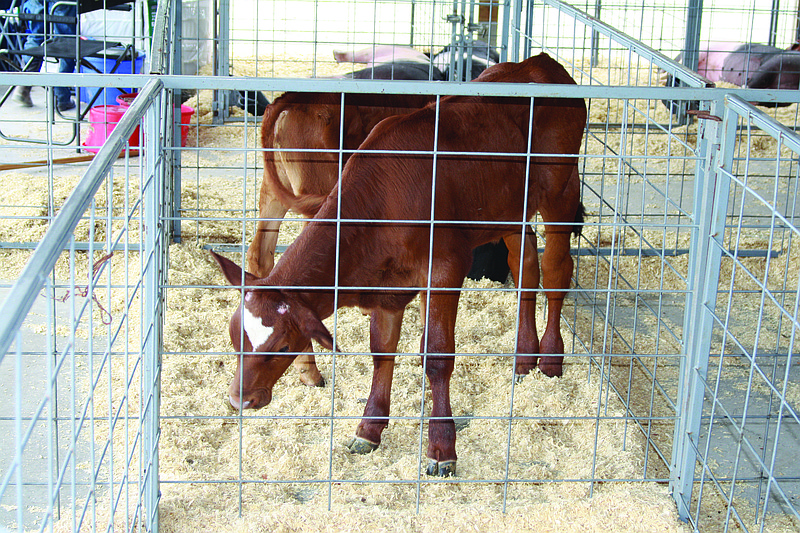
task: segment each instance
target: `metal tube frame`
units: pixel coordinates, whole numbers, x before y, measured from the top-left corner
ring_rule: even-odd
[[[773,137],[782,141],[783,145],[800,155],[800,136],[771,118],[738,96],[730,95],[721,100],[711,102],[711,114],[724,117],[721,123],[705,121],[704,136],[705,163],[696,176],[694,212],[697,218],[693,230],[689,274],[691,285],[688,293],[684,329],[685,334],[680,382],[679,422],[675,427],[670,488],[681,518],[696,525],[699,521],[699,504],[693,517],[692,503],[693,487],[696,481],[695,472],[701,450],[701,425],[705,396],[712,391],[708,391],[708,373],[714,327],[722,258],[726,248],[724,241],[731,185],[731,176],[735,176],[734,159],[740,117],[748,117],[754,125]],[[761,475],[779,490],[771,468],[761,463]],[[713,475],[703,463],[700,480]],[[729,501],[732,510],[736,514],[734,502]]]

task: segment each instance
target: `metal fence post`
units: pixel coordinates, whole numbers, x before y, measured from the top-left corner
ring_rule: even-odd
[[[144,271],[144,291],[142,316],[143,326],[141,417],[142,415],[142,501],[146,514],[144,521],[146,531],[158,533],[159,474],[158,458],[160,399],[161,352],[163,336],[163,313],[161,288],[165,271],[165,229],[163,215],[165,211],[165,163],[161,156],[162,134],[160,127],[160,118],[165,99],[162,91],[155,104],[150,106],[144,118],[145,142],[145,174],[143,178],[143,219],[142,223],[144,243],[141,259]]]
[[[693,71],[697,71],[699,61],[701,24],[703,8],[703,0],[690,0],[686,9],[687,21],[682,62],[687,68]],[[685,124],[689,123],[688,108],[686,103],[682,103],[678,110],[677,116],[679,124]]]
[[[691,510],[691,501],[698,442],[713,326],[711,311],[715,307],[722,252],[722,243],[730,182],[720,170],[731,171],[737,122],[726,110],[724,121],[720,124],[711,120],[703,120],[703,137],[700,149],[705,162],[696,173],[693,212],[695,220],[692,231],[688,276],[689,286],[684,324],[683,354],[679,379],[678,413],[679,419],[674,432],[670,487],[682,520],[688,520]],[[713,101],[711,113],[717,115],[725,108],[723,101]]]
[[[590,47],[591,51],[591,66],[597,66],[599,61],[599,44],[600,34],[593,27],[591,35],[591,43]],[[595,4],[594,17],[600,21],[601,16],[601,12],[602,4],[601,0],[595,0]]]
[[[160,2],[156,16],[151,53],[151,63],[150,74],[157,76],[170,74],[175,75],[181,74],[182,64],[182,4],[179,0],[169,2]],[[165,179],[166,193],[170,201],[165,215],[167,221],[165,230],[174,242],[181,242],[181,225],[179,220],[181,209],[181,151],[177,149],[163,152],[160,157],[167,159],[170,174]],[[174,147],[181,148],[181,89],[171,89],[174,103],[164,116],[171,116],[173,125],[171,139]]]
[[[505,17],[510,20],[507,24],[510,26],[512,45],[511,53],[507,60],[517,62],[520,60],[521,41],[520,42],[521,22],[523,4],[522,0],[514,0],[514,5],[510,17]]]
[[[215,4],[217,10],[214,27],[214,75],[226,77],[231,75],[230,68],[230,0],[216,0]],[[215,90],[212,105],[213,116],[212,120],[214,124],[222,124],[229,115],[229,90]]]
[[[172,145],[175,149],[167,152],[171,163],[171,179],[167,182],[172,188],[171,210],[167,213],[170,219],[169,230],[173,242],[181,242],[181,225],[179,219],[182,207],[181,202],[182,177],[181,172],[182,165],[181,156],[181,123],[182,119],[181,108],[182,101],[181,90],[172,90],[172,104],[169,116],[172,116]],[[172,70],[169,74],[178,75],[182,74],[183,65],[182,46],[182,32],[183,16],[182,1],[174,1],[173,22],[172,27],[165,30],[171,35],[171,41]]]

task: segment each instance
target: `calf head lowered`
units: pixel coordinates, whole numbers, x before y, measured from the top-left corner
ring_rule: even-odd
[[[299,353],[308,351],[312,338],[328,349],[333,349],[333,337],[315,313],[298,298],[290,293],[273,288],[259,287],[259,279],[242,269],[229,259],[212,252],[224,275],[231,285],[243,287],[242,302],[231,318],[229,329],[233,347],[242,354],[238,362],[237,369],[229,387],[229,401],[235,409],[257,409],[270,404],[274,384],[292,363]]]

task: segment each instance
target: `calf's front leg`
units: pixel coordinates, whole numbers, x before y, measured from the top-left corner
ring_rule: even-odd
[[[449,388],[454,365],[455,342],[454,337],[456,310],[460,294],[454,291],[439,293],[431,293],[429,304],[430,309],[428,330],[423,335],[421,349],[424,367],[431,388],[432,404],[428,432],[429,442],[427,452],[428,464],[425,473],[444,477],[456,475],[456,467],[457,457],[455,448],[456,432],[450,402]]]
[[[387,353],[395,354],[400,335],[404,310],[396,311],[378,310],[372,311],[370,318],[370,349],[373,354],[373,378],[370,392],[364,412],[363,418],[357,428],[355,436],[348,445],[348,449],[352,453],[364,454],[372,452],[379,446],[381,439],[381,434],[388,424],[388,418],[390,410],[390,397],[395,359],[395,355],[379,355]]]

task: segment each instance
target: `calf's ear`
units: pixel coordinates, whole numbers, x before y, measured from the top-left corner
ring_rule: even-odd
[[[333,338],[331,334],[315,313],[310,309],[303,306],[299,319],[299,328],[302,334],[306,337],[317,341],[320,345],[329,350],[333,350]]]
[[[325,326],[320,322],[319,322],[315,328],[308,332],[308,336],[313,339],[320,343],[320,345],[329,350],[333,350],[333,340],[332,336]]]
[[[211,251],[210,252],[212,256],[218,264],[223,274],[229,283],[234,286],[241,286],[243,281],[242,276],[242,269],[237,264],[223,256]],[[251,285],[259,278],[245,271],[244,274],[244,281],[245,285]]]

